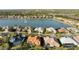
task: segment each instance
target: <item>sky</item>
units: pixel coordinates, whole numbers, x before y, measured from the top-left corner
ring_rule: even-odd
[[[79,9],[78,7],[79,5],[79,0],[0,0],[0,9]]]

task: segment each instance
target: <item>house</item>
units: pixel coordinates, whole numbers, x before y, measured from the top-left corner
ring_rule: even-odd
[[[73,40],[73,38],[66,36],[67,37],[62,37],[59,39],[62,45],[67,44],[73,44],[77,46],[79,44],[77,42]]]
[[[75,33],[79,32],[79,29],[71,27],[68,27],[67,30],[71,32]]]
[[[7,36],[9,32],[9,28],[7,27],[5,27],[3,33],[2,31],[2,36]]]
[[[59,30],[58,28],[58,32],[63,33],[69,33],[69,31],[64,28],[60,28]]]
[[[22,28],[23,33],[25,31],[26,32],[27,31],[27,27],[23,27],[25,28]]]
[[[26,36],[21,34],[14,36],[10,38],[9,42],[9,46],[12,46],[10,45],[15,46],[21,44],[26,38]]]
[[[12,19],[13,17],[13,15],[8,15],[8,18]]]
[[[46,28],[47,33],[48,32],[51,32],[56,33],[56,30],[52,27],[48,27],[50,28]]]
[[[38,34],[44,33],[43,32],[43,28],[42,27],[38,27],[33,30],[39,33]]]
[[[21,28],[17,27],[16,30],[17,31],[21,31]]]
[[[44,36],[45,45],[49,45],[51,47],[59,47],[60,45],[55,39],[48,36],[46,36],[45,38]]]
[[[75,35],[77,36],[73,36],[73,38],[79,45],[79,35]]]
[[[8,26],[4,26],[3,25],[2,30],[9,29],[9,27]]]
[[[45,18],[47,16],[43,15],[42,17]]]
[[[15,34],[20,34],[21,30],[21,28],[17,27],[16,28]]]
[[[41,39],[37,36],[30,36],[32,35],[28,36],[27,41],[27,43],[35,46],[40,46],[40,42],[39,39]]]
[[[27,27],[27,33],[30,34],[31,34],[31,27]]]

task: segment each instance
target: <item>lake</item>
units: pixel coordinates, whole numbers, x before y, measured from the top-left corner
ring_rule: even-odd
[[[25,26],[38,27],[45,27],[43,28],[48,27],[52,27],[56,29],[62,27],[66,28],[71,26],[69,26],[69,25],[61,23],[57,21],[50,19],[0,19],[0,26],[13,26],[17,25],[20,26]]]

